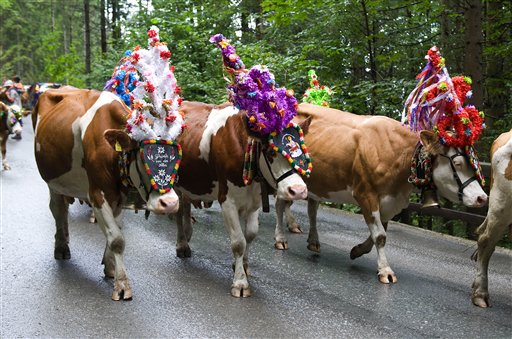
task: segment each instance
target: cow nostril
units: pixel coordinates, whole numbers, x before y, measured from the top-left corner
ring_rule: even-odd
[[[487,201],[487,196],[478,196],[477,199],[477,203],[481,205],[485,204]]]
[[[160,203],[163,208],[164,206],[164,208],[168,206],[168,204],[162,199],[160,199]]]
[[[289,187],[288,190],[289,193],[292,197],[296,195],[298,193],[291,187]]]

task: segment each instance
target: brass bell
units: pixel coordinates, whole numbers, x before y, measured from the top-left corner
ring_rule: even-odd
[[[422,204],[421,208],[434,207],[439,207],[439,204],[436,191],[434,190],[430,189],[428,190],[424,190],[422,193]]]

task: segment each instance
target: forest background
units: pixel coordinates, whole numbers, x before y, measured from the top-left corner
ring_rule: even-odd
[[[223,78],[220,54],[208,40],[212,34],[221,33],[230,38],[246,65],[265,64],[273,71],[278,85],[293,88],[299,101],[309,84],[307,74],[309,69],[315,70],[322,84],[335,90],[330,106],[358,114],[385,115],[396,119],[400,117],[405,98],[415,85],[415,77],[425,64],[424,55],[433,44],[439,47],[451,75],[468,74],[473,80],[473,97],[470,102],[486,113],[487,129],[477,147],[482,160],[487,160],[490,142],[498,135],[512,127],[511,111],[512,97],[512,0],[442,0],[438,1],[370,0],[123,0],[0,0],[0,80],[5,80],[19,74],[25,84],[40,82],[56,82],[83,88],[102,89],[123,53],[139,44],[146,48],[146,31],[153,23],[159,27],[162,40],[167,42],[172,54],[171,60],[176,69],[175,73],[186,100],[220,103],[227,99],[226,83]]]
[[[57,82],[83,88],[102,89],[123,53],[139,44],[145,47],[147,30],[152,23],[160,27],[162,40],[168,43],[184,99],[218,103],[227,100],[226,84],[223,78],[220,55],[208,41],[212,34],[221,33],[230,38],[247,66],[264,63],[272,70],[279,85],[294,89],[299,100],[309,84],[307,73],[310,68],[315,70],[321,83],[335,90],[330,106],[359,114],[384,115],[399,119],[406,95],[414,88],[416,75],[425,64],[424,55],[433,44],[439,47],[451,75],[465,74],[473,78],[473,97],[470,102],[486,113],[487,130],[477,148],[486,161],[489,143],[500,133],[511,128],[512,80],[512,1],[443,0],[439,1],[367,0],[340,1],[336,0],[119,0],[0,0],[0,78],[4,80],[19,74],[26,85],[36,82]]]
[[[416,86],[415,76],[424,68],[426,51],[434,45],[439,47],[451,76],[463,74],[473,79],[473,96],[469,102],[485,112],[487,128],[476,147],[481,160],[487,161],[490,144],[499,134],[512,128],[512,0],[441,0],[437,1],[415,0],[183,0],[0,0],[0,81],[20,75],[25,85],[40,82],[56,82],[82,88],[102,89],[124,52],[138,45],[146,47],[148,29],[152,24],[159,27],[162,41],[166,42],[172,53],[171,61],[184,99],[215,103],[227,101],[226,82],[223,77],[221,55],[208,38],[219,32],[229,38],[246,65],[265,64],[273,71],[278,85],[294,89],[298,101],[309,85],[308,70],[315,69],[321,83],[335,90],[330,106],[358,114],[385,115],[399,120],[407,94]],[[444,233],[448,221],[417,216],[414,223],[426,223],[429,229],[438,224]],[[475,237],[471,230],[459,222],[462,236]]]

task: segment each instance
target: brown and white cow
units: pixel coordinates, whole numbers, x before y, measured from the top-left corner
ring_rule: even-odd
[[[128,168],[129,178],[147,203],[148,210],[161,214],[175,213],[178,209],[179,198],[173,190],[162,195],[156,191],[151,190],[150,181],[138,152],[138,144],[123,130],[130,110],[114,93],[68,88],[49,90],[41,95],[32,116],[35,133],[35,156],[39,172],[50,189],[50,209],[56,221],[55,248],[54,253],[55,259],[70,259],[68,224],[68,196],[87,201],[91,204],[99,224],[106,237],[106,247],[103,260],[105,276],[114,278],[113,300],[132,298],[132,288],[124,265],[123,254],[125,245],[123,236],[116,219],[121,213],[121,207],[126,198],[127,188],[123,186],[119,161],[120,153],[113,149],[120,146],[123,152],[135,151],[129,154],[128,159],[132,159]]]
[[[352,260],[370,251],[375,243],[378,256],[378,276],[381,283],[397,282],[397,278],[388,263],[384,249],[388,221],[408,205],[410,195],[415,187],[407,181],[411,171],[411,160],[420,139],[426,151],[433,156],[433,179],[440,195],[457,203],[460,195],[465,206],[476,207],[483,206],[487,201],[487,196],[474,177],[474,172],[460,150],[441,146],[435,132],[422,131],[419,136],[397,121],[383,116],[363,116],[310,104],[300,104],[298,111],[298,119],[311,119],[308,133],[305,138],[315,169],[306,181],[308,188],[308,210],[310,225],[308,241],[308,249],[319,253],[320,247],[316,225],[316,213],[320,201],[359,204],[371,235],[362,243],[353,248],[350,255]],[[276,199],[277,223],[275,235],[277,249],[287,249],[287,243],[283,228],[283,213],[287,203]],[[455,176],[460,179],[458,185]]]
[[[249,245],[258,233],[258,215],[261,204],[261,189],[258,183],[245,186],[243,179],[244,157],[249,137],[246,125],[244,112],[240,111],[230,104],[225,104],[219,106],[196,102],[183,102],[181,109],[185,114],[189,128],[180,136],[179,141],[183,148],[183,153],[177,190],[183,194],[186,199],[182,200],[178,222],[177,255],[181,257],[190,256],[189,240],[192,233],[190,213],[190,200],[213,201],[217,200],[220,204],[226,228],[229,234],[234,258],[234,276],[230,294],[236,297],[248,297],[251,293],[246,272],[248,261]],[[286,200],[306,199],[307,189],[301,176],[294,172],[287,176],[282,175],[292,170],[287,160],[280,154],[267,163],[270,169],[266,178],[277,190],[277,197]],[[273,178],[285,178],[276,183]],[[245,223],[245,230],[241,227]],[[302,126],[306,130],[308,126]]]
[[[11,168],[7,160],[6,156],[7,142],[9,134],[15,134],[15,136],[20,135],[22,131],[21,125],[18,119],[16,119],[12,111],[10,106],[8,106],[2,102],[0,102],[0,148],[2,159],[2,164],[3,170],[10,170]]]
[[[502,237],[508,229],[509,233],[509,239],[512,239],[512,129],[511,131],[501,134],[494,142],[491,148],[491,161],[492,171],[491,188],[489,196],[489,206],[487,216],[481,226],[476,230],[479,235],[477,251],[473,254],[472,258],[477,261],[477,273],[472,286],[473,290],[472,296],[472,300],[475,305],[482,307],[490,307],[488,287],[488,267],[490,258],[494,251],[496,244]]]

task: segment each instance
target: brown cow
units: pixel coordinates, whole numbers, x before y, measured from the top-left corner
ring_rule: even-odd
[[[477,231],[480,235],[478,239],[478,248],[472,257],[477,263],[477,273],[472,286],[473,290],[472,296],[472,300],[475,305],[482,307],[490,307],[488,287],[488,267],[490,258],[494,251],[496,244],[506,232],[508,227],[509,233],[509,239],[512,239],[512,130],[508,132],[501,134],[494,142],[491,148],[491,159],[492,171],[491,188],[489,198],[489,206],[487,217]]]
[[[0,102],[0,149],[2,157],[2,165],[4,170],[10,170],[11,168],[7,161],[6,154],[6,150],[8,137],[11,133],[17,136],[21,135],[22,128],[20,122],[16,117],[12,110],[13,107],[8,106],[2,102]]]
[[[185,114],[189,128],[180,136],[179,141],[183,148],[183,156],[177,190],[185,196],[186,200],[182,200],[178,222],[177,255],[181,257],[190,256],[189,240],[192,233],[190,213],[190,200],[219,201],[230,238],[234,259],[234,277],[230,293],[236,297],[248,297],[251,293],[246,273],[249,245],[258,233],[258,215],[261,204],[260,185],[256,183],[246,186],[243,181],[244,155],[249,137],[245,120],[246,115],[230,104],[217,106],[196,102],[183,102],[181,109]],[[306,199],[307,189],[300,175],[294,172],[288,162],[282,155],[274,153],[272,158],[262,166],[268,171],[263,171],[266,180],[277,189],[277,196],[286,200]],[[242,229],[241,221],[245,223],[245,230]],[[282,178],[278,183],[274,178]],[[260,155],[260,163],[264,156]],[[304,124],[303,129],[308,129]]]
[[[378,256],[378,276],[381,283],[397,282],[397,278],[388,263],[384,249],[388,221],[408,205],[410,195],[415,187],[407,181],[411,171],[411,160],[421,138],[424,150],[434,156],[432,165],[434,182],[440,195],[456,203],[461,199],[465,206],[479,207],[487,203],[487,196],[474,176],[474,172],[460,150],[441,146],[435,132],[422,131],[419,136],[397,121],[383,116],[363,116],[310,104],[300,104],[298,111],[298,119],[310,118],[311,123],[305,139],[316,168],[306,182],[308,186],[308,211],[310,222],[310,230],[308,240],[308,249],[319,253],[320,247],[316,226],[316,213],[320,201],[327,201],[337,203],[354,203],[360,206],[371,234],[365,242],[354,247],[349,255],[354,259],[369,252],[375,243]],[[286,203],[278,199],[276,203],[277,223],[275,234],[277,249],[287,249],[287,244],[283,229],[282,216]],[[458,184],[454,177],[460,179]]]
[[[106,237],[107,242],[103,260],[105,276],[114,278],[113,300],[132,298],[132,288],[126,272],[123,258],[124,240],[121,230],[115,218],[121,214],[121,205],[125,202],[128,189],[122,183],[123,179],[131,181],[147,204],[147,210],[161,214],[176,213],[179,199],[173,189],[163,195],[153,189],[141,158],[138,153],[138,143],[131,139],[124,129],[130,109],[113,93],[69,88],[62,88],[54,90],[49,90],[41,95],[32,116],[35,133],[35,157],[40,174],[48,185],[50,192],[50,209],[56,221],[55,248],[54,255],[56,259],[70,259],[68,224],[68,197],[73,197],[89,202]],[[120,154],[126,155],[126,161],[120,161]],[[128,178],[121,175],[121,170],[128,174]]]

